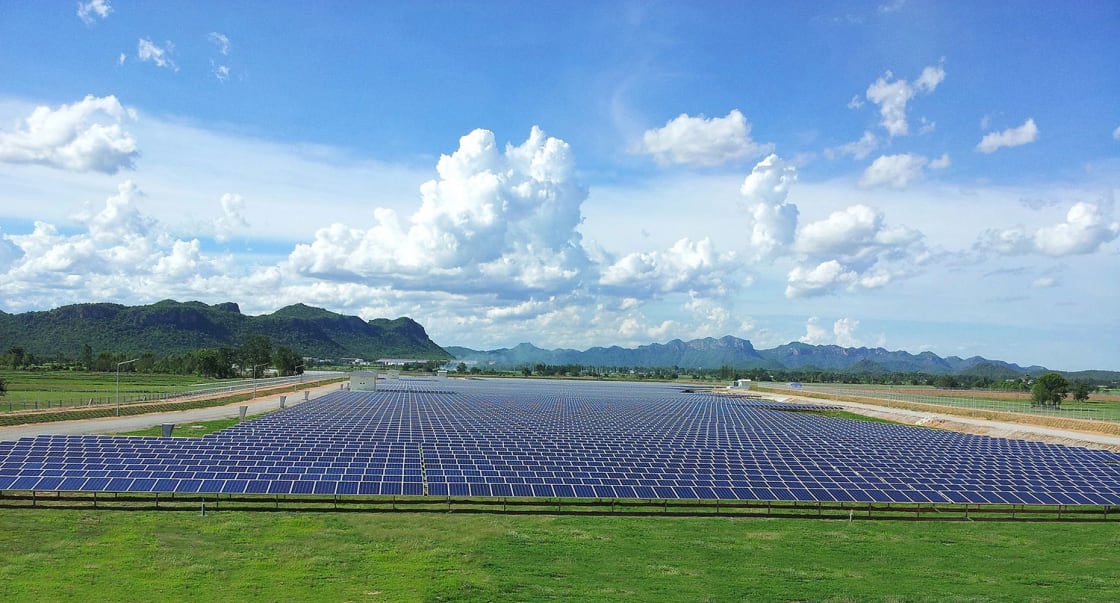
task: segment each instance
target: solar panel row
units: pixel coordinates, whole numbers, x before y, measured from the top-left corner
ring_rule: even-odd
[[[457,381],[454,391],[432,389],[431,382],[400,380],[375,392],[338,392],[200,439],[87,436],[44,436],[0,444],[0,490],[367,495],[624,498],[1007,504],[1120,504],[1120,455],[1110,452],[833,418],[800,412],[804,407],[706,394],[685,393],[669,385],[503,380]]]

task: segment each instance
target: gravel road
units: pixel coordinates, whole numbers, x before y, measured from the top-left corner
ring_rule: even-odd
[[[272,393],[249,400],[222,406],[140,415],[42,423],[0,427],[0,441],[11,441],[39,435],[61,435],[110,434],[137,431],[171,422],[178,426],[239,416],[239,406],[248,406],[247,416],[256,415],[279,409],[279,394]],[[340,389],[339,383],[308,388],[310,400]],[[303,402],[302,392],[286,393],[286,405],[290,407]]]
[[[794,396],[766,395],[773,400],[842,407],[846,411],[914,425],[919,425],[967,433],[990,436],[1107,449],[1120,451],[1120,437],[1106,434],[1061,429],[1022,423],[1005,422],[965,417],[950,414],[891,408],[869,404]]]

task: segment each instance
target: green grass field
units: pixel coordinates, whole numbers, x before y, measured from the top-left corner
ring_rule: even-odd
[[[470,601],[1016,601],[1120,601],[1120,524],[842,522],[832,521],[700,518],[523,516],[450,514],[216,513],[4,509],[0,514],[5,563],[0,566],[0,601],[127,600]]]
[[[0,410],[8,410],[9,405],[15,410],[31,408],[28,404],[39,403],[40,407],[53,407],[83,405],[93,398],[95,405],[115,403],[117,388],[116,374],[61,371],[0,371],[0,378],[7,382],[7,394],[0,398]],[[189,385],[213,381],[190,375],[174,375],[122,373],[120,377],[120,392],[122,400],[130,400],[139,396],[185,391]]]

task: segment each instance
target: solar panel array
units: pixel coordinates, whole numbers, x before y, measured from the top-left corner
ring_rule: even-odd
[[[202,438],[156,438],[93,436],[44,436],[0,443],[0,490],[342,495],[425,495],[441,497],[543,497],[1004,504],[1120,504],[1120,453],[790,412],[797,406],[702,393],[687,393],[672,385],[508,380],[447,381],[400,380],[375,392],[336,392]]]

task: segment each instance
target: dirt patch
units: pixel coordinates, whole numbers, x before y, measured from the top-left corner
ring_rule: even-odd
[[[1116,426],[1110,423],[1100,425],[1101,430],[1085,429],[1087,421],[1078,421],[1080,429],[1076,430],[1030,424],[1037,421],[1038,417],[1026,416],[1023,422],[1017,422],[1014,413],[1001,413],[1000,421],[990,421],[966,417],[958,417],[949,412],[941,410],[949,407],[933,407],[919,411],[875,406],[868,402],[855,403],[799,397],[791,397],[784,400],[810,404],[840,406],[848,412],[904,424],[940,429],[970,434],[1110,450],[1120,452],[1120,439],[1111,434]]]

